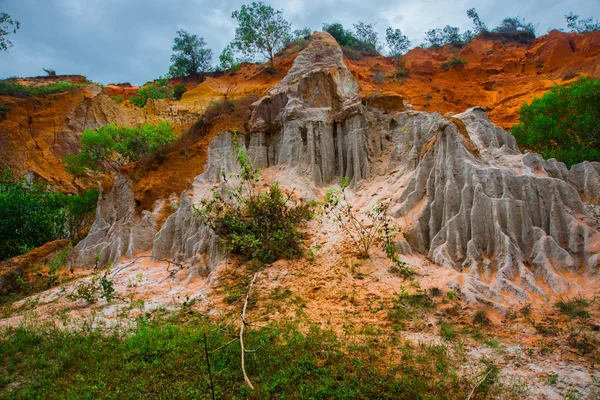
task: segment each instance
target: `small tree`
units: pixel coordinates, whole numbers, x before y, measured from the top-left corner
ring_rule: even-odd
[[[200,72],[210,71],[212,59],[212,50],[205,48],[206,44],[203,38],[195,34],[192,34],[183,29],[177,31],[177,37],[175,37],[172,49],[175,53],[171,57],[172,64],[169,69],[169,74],[171,77],[196,75]]]
[[[400,29],[395,29],[388,27],[386,31],[386,42],[390,50],[390,56],[394,57],[397,62],[400,56],[404,54],[409,48],[411,43],[407,36],[403,35]]]
[[[47,75],[52,77],[57,76],[56,72],[55,70],[50,68],[51,69],[43,68],[44,71]]]
[[[13,47],[12,42],[8,38],[11,33],[15,34],[20,27],[21,26],[20,22],[13,20],[10,15],[0,11],[0,51],[8,51],[9,48]]]
[[[584,19],[579,19],[579,16],[574,14],[572,12],[565,16],[566,23],[571,32],[582,33],[587,33],[595,31],[600,29],[600,23],[599,19],[594,22],[592,17]]]
[[[495,28],[491,31],[498,33],[526,32],[531,34],[535,39],[535,31],[536,29],[534,24],[525,22],[525,19],[522,19],[518,16],[515,17],[510,17],[506,18]]]
[[[274,54],[278,52],[284,45],[286,37],[290,36],[291,24],[283,18],[281,10],[276,10],[260,1],[254,2],[250,5],[243,5],[240,10],[232,12],[232,18],[238,21],[238,26],[236,29],[235,37],[231,45],[235,49],[248,56],[256,53],[260,54],[269,60],[272,68],[274,68]]]
[[[468,10],[467,11],[467,15],[473,22],[475,35],[479,35],[483,32],[487,31],[487,27],[486,27],[485,23],[482,22],[478,14],[475,9],[476,8],[472,8]]]
[[[368,24],[359,20],[358,24],[354,24],[355,36],[359,41],[368,45],[374,50],[379,51],[380,49],[378,34],[374,28],[374,24],[372,23]]]

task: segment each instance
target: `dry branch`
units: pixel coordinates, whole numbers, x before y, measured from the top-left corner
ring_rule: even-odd
[[[244,346],[243,337],[244,329],[247,324],[245,317],[248,303],[251,293],[252,288],[256,280],[260,274],[260,272],[254,273],[254,275],[252,280],[249,285],[242,312],[239,337],[241,349],[241,366],[245,382],[251,390],[254,390],[254,386],[248,377],[245,370],[245,354],[246,352]]]

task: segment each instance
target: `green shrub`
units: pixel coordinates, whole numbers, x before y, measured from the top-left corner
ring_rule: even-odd
[[[174,89],[173,87],[166,78],[160,78],[153,82],[148,84],[139,89],[137,94],[129,98],[129,102],[134,105],[138,107],[143,108],[146,104],[149,99],[174,99]]]
[[[56,239],[68,238],[74,240],[80,240],[87,232],[87,228],[92,224],[98,194],[97,190],[91,190],[81,195],[69,195],[50,190],[45,184],[36,182],[29,184],[24,178],[15,176],[9,168],[0,172],[0,259],[6,259],[17,255]]]
[[[2,120],[7,117],[6,116],[10,108],[6,103],[1,100],[0,101],[0,120]]]
[[[511,132],[515,137],[520,147],[539,153],[546,159],[555,158],[569,166],[584,161],[600,161],[600,80],[591,78],[581,78],[577,81],[565,87],[554,86],[543,97],[535,99],[529,104],[524,104],[520,110],[520,123],[514,126]]]
[[[9,79],[0,81],[0,95],[3,95],[17,97],[26,97],[46,95],[56,93],[69,91],[83,87],[83,84],[75,84],[67,80],[49,83],[44,85],[24,85],[12,79]]]
[[[146,124],[138,128],[120,127],[113,124],[94,130],[85,130],[82,135],[82,148],[79,153],[66,156],[63,160],[65,162],[67,171],[77,177],[81,177],[87,168],[97,172],[109,167],[118,172],[121,166],[128,162],[138,161],[141,157],[154,154],[162,150],[176,138],[171,122],[161,121],[158,125]]]
[[[468,62],[456,56],[455,57],[448,61],[441,64],[442,69],[446,71],[456,66],[466,66]]]
[[[181,83],[180,83],[174,87],[174,98],[175,100],[179,100],[181,99],[183,94],[187,91],[185,84]]]
[[[255,187],[260,175],[235,137],[235,149],[237,160],[241,168],[240,176],[241,184],[223,194],[214,190],[212,199],[202,201],[196,210],[196,215],[220,237],[229,253],[241,256],[243,261],[256,260],[265,263],[273,262],[282,257],[290,258],[300,255],[302,251],[301,246],[305,237],[304,233],[298,231],[298,226],[312,217],[312,204],[296,200],[291,193],[284,193],[279,187],[277,183],[273,184],[267,192],[258,192]]]
[[[120,105],[121,104],[125,101],[125,100],[124,96],[119,94],[111,97],[114,102]]]

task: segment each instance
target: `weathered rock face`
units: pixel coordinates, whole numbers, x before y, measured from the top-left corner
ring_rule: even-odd
[[[492,124],[482,109],[475,108],[456,116],[466,127],[468,138],[454,124],[438,115],[415,112],[403,113],[391,120],[391,135],[397,139],[388,169],[398,169],[395,178],[402,182],[393,198],[395,205],[392,215],[407,219],[406,236],[413,250],[426,255],[435,262],[467,273],[461,288],[469,299],[495,303],[506,303],[509,296],[525,300],[529,294],[545,295],[551,292],[562,292],[570,289],[570,283],[562,272],[598,272],[600,234],[597,229],[597,223],[582,202],[580,196],[597,202],[597,195],[592,194],[599,182],[598,163],[585,163],[574,166],[569,172],[561,162],[545,161],[535,154],[521,154],[512,135]]]
[[[357,205],[369,204],[378,199],[390,202],[392,215],[402,228],[405,238],[398,243],[400,251],[427,258],[453,271],[457,279],[450,284],[461,290],[470,302],[484,302],[503,310],[513,301],[577,289],[578,277],[598,274],[600,258],[599,205],[600,163],[581,163],[569,169],[554,160],[545,161],[539,155],[520,152],[512,135],[491,123],[483,108],[473,108],[447,119],[436,113],[408,111],[397,101],[360,100],[360,87],[346,68],[339,47],[328,34],[314,34],[312,43],[295,60],[289,74],[255,105],[245,145],[251,157],[277,177],[284,188],[301,188],[305,197],[318,197],[319,189],[347,176],[352,179]],[[131,192],[123,178],[99,207],[97,220],[88,238],[78,246],[86,260],[99,250],[110,260],[152,247],[155,256],[202,264],[210,270],[222,260],[223,254],[216,237],[193,216],[193,203],[210,195],[210,189],[224,190],[227,177],[237,170],[232,144],[232,134],[224,130],[210,143],[205,171],[195,179],[192,189],[182,194],[178,211],[170,216],[155,237],[152,215],[148,211],[136,222]],[[397,104],[395,113],[391,104]]]
[[[141,217],[137,217],[135,211],[134,195],[129,180],[120,174],[116,179],[110,193],[106,194],[101,191],[96,213],[96,219],[87,237],[75,246],[76,252],[75,261],[77,265],[88,266],[97,263],[103,265],[117,261],[123,256],[132,257],[136,251],[143,251],[151,249],[157,229],[154,215],[149,211],[145,210],[141,212]]]
[[[336,41],[328,33],[317,33],[308,47],[298,55],[286,77],[256,104],[250,123],[251,134],[248,151],[261,167],[273,165],[294,167],[301,173],[311,176],[317,185],[332,183],[344,176],[356,181],[367,177],[369,173],[368,155],[366,146],[363,106],[359,95],[360,86],[344,64],[342,51]]]

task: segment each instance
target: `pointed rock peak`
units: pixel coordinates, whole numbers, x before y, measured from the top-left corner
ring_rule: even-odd
[[[312,39],[310,43],[295,59],[292,66],[287,75],[274,89],[284,87],[289,85],[299,78],[315,71],[322,70],[339,69],[348,71],[347,67],[344,62],[342,49],[335,39],[329,33],[323,32],[317,32],[312,35]]]

